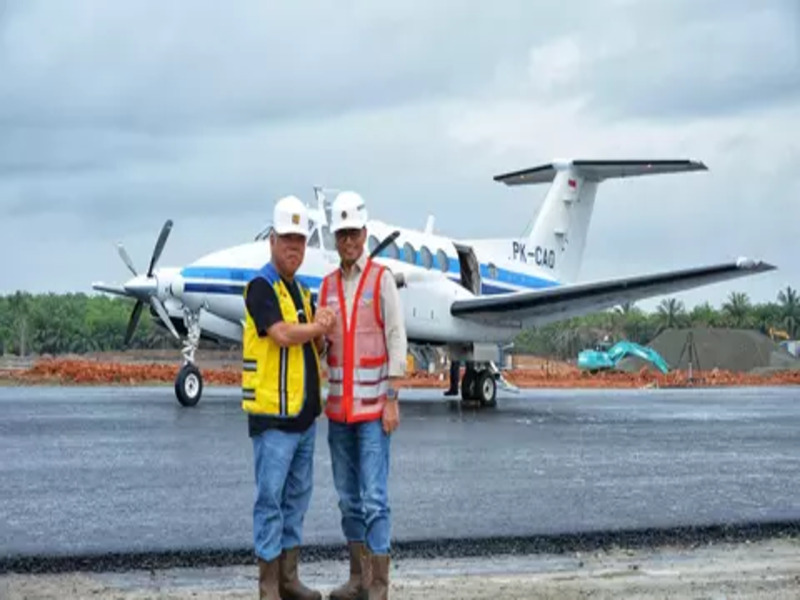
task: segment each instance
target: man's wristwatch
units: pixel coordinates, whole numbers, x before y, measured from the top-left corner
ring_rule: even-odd
[[[397,400],[398,397],[397,390],[392,387],[389,387],[387,391],[387,398],[389,401],[393,401]]]

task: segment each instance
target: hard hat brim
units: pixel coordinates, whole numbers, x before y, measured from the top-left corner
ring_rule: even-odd
[[[273,229],[277,235],[283,235],[296,234],[308,237],[308,231],[300,226],[288,225],[285,226],[274,226]]]
[[[340,230],[349,229],[361,229],[366,226],[366,222],[360,219],[347,219],[338,222],[333,226],[332,230],[334,233]]]

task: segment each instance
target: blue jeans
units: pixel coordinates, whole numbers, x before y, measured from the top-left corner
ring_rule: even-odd
[[[330,448],[334,484],[338,494],[342,530],[348,542],[358,541],[365,543],[374,554],[389,554],[391,529],[388,488],[390,436],[383,431],[381,418],[363,423],[347,424],[329,421],[328,440]]]
[[[316,422],[303,433],[289,433],[272,428],[252,438],[255,463],[256,494],[253,513],[254,525],[254,543],[256,555],[267,562],[279,556],[284,549],[291,549],[301,544],[303,520],[309,506],[313,484],[313,459],[316,431]]]

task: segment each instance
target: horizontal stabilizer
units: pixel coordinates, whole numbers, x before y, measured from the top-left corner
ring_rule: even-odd
[[[606,179],[631,177],[636,176],[687,172],[708,170],[705,164],[698,161],[677,159],[679,160],[581,160],[555,161],[551,163],[495,176],[494,180],[509,186],[528,185],[552,182],[558,171],[570,170],[578,173],[588,181],[602,181]]]
[[[626,303],[687,290],[697,287],[774,270],[775,266],[763,262],[741,259],[734,262],[649,275],[586,283],[568,285],[532,291],[524,291],[471,298],[454,302],[451,307],[451,315],[491,323],[519,322],[524,325],[534,324],[538,325],[602,310]]]

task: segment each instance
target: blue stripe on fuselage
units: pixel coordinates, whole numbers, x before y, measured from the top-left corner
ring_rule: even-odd
[[[246,269],[211,267],[188,267],[182,270],[181,275],[188,280],[184,286],[184,290],[189,292],[202,293],[243,294],[246,284],[258,274],[259,270],[255,269]],[[318,277],[298,274],[297,279],[308,288],[317,291],[323,279]]]
[[[187,281],[184,287],[185,292],[241,295],[247,282],[257,275],[259,269],[203,266],[193,266],[182,269],[181,274]],[[558,286],[559,282],[504,269],[496,268],[495,277],[490,277],[490,269],[488,264],[480,264],[480,271],[482,280],[481,293],[487,295],[512,292],[521,289],[537,289]],[[307,275],[298,275],[298,279],[305,285],[316,292],[321,284],[321,278]],[[460,265],[457,259],[450,258],[448,274],[449,279],[458,282],[460,278]]]

